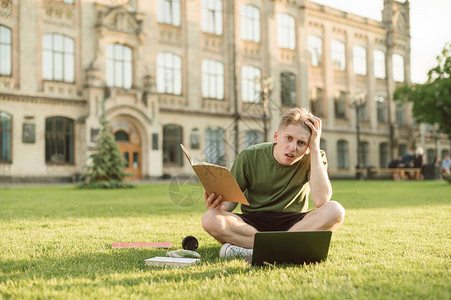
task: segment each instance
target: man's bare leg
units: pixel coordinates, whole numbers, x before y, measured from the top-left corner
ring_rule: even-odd
[[[227,243],[227,242],[241,247],[249,248],[253,248],[254,236],[257,230],[253,227],[244,222],[241,218],[234,214],[229,212],[217,209],[209,209],[202,217],[202,225],[205,230],[222,244]]]
[[[321,230],[329,230],[333,231],[337,229],[342,223],[344,219],[345,215],[345,211],[343,207],[338,202],[334,201],[330,201],[322,206],[310,212],[300,221],[291,227],[288,231],[298,231]]]

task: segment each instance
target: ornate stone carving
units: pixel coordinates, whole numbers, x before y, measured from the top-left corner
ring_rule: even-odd
[[[46,23],[61,26],[68,26],[70,27],[75,25],[74,6],[72,5],[68,5],[64,3],[54,2],[45,2],[43,8],[44,12],[43,16],[45,24]]]
[[[98,5],[98,16],[97,25],[106,27],[111,30],[128,33],[139,34],[142,32],[142,17],[140,13],[133,11],[128,10],[126,6],[122,6],[107,7]]]
[[[0,16],[5,17],[10,16],[12,12],[12,0],[0,0]]]

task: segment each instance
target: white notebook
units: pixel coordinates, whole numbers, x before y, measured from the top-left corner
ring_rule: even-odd
[[[146,265],[151,266],[164,267],[164,266],[185,267],[196,263],[201,260],[200,259],[192,258],[183,258],[163,257],[154,257],[145,260]]]

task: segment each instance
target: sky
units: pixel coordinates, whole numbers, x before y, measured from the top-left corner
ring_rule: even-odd
[[[451,42],[451,0],[410,0],[411,60],[411,80],[415,83],[424,83],[427,78],[427,71],[436,65],[436,56],[439,55],[446,42]],[[345,11],[380,21],[382,18],[383,0],[312,0],[312,1]]]

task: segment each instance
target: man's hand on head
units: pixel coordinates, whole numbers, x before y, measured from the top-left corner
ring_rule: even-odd
[[[221,200],[223,200],[223,196],[222,195],[216,196],[215,192],[209,195],[208,194],[205,190],[204,192],[206,207],[208,209],[216,209],[225,210],[224,202]]]
[[[305,121],[306,126],[307,126],[311,129],[312,133],[309,142],[309,146],[311,151],[314,150],[318,150],[319,152],[320,146],[320,139],[322,131],[322,120],[315,116],[312,116]]]

